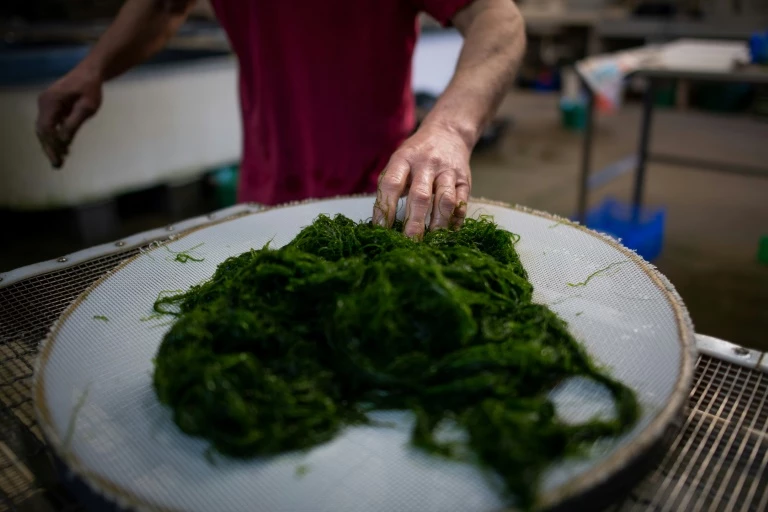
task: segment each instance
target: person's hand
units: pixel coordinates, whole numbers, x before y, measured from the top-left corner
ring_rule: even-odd
[[[460,226],[466,214],[471,185],[471,175],[469,163],[470,149],[465,141],[457,134],[447,129],[422,126],[417,132],[404,142],[393,155],[380,175],[376,201],[373,214],[373,222],[390,227],[394,222],[399,198],[407,195],[404,232],[409,237],[419,237],[423,236],[427,214],[431,213],[429,229],[434,229]]]
[[[38,97],[38,116],[36,126],[36,132],[45,153],[53,166],[59,169],[63,164],[70,144],[78,130],[85,121],[96,113],[101,104],[102,96],[102,81],[94,74],[83,70],[75,69],[53,84]]]

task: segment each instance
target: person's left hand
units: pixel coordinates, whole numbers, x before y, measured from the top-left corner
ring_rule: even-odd
[[[469,163],[470,149],[464,139],[448,129],[423,126],[402,144],[392,156],[379,178],[376,202],[374,206],[373,222],[388,227],[394,223],[399,198],[407,195],[404,232],[407,236],[419,238],[423,235],[427,216],[432,205],[429,229],[434,229],[460,226],[466,214],[471,187],[471,175]]]

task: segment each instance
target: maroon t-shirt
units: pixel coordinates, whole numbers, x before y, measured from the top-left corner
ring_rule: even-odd
[[[239,193],[239,200],[271,204],[303,199],[375,191],[378,176],[392,153],[413,129],[415,120],[411,81],[411,61],[418,33],[417,13],[424,10],[444,25],[471,0],[212,0],[212,5],[240,62],[240,96],[244,134],[244,144]]]

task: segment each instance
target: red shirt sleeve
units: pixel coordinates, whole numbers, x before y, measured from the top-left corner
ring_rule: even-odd
[[[474,1],[475,0],[412,0],[419,11],[423,11],[431,16],[443,26],[448,26],[456,13]]]

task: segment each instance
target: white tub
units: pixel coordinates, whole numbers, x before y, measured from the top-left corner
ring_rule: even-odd
[[[222,56],[141,68],[105,85],[103,105],[97,115],[83,126],[72,146],[70,155],[63,169],[57,172],[52,169],[39,146],[34,128],[37,111],[37,97],[44,88],[44,84],[0,88],[0,208],[19,210],[38,210],[77,205],[107,199],[119,193],[144,188],[160,183],[186,180],[198,176],[205,170],[239,160],[241,153],[241,126],[237,96],[237,65],[234,57]]]

